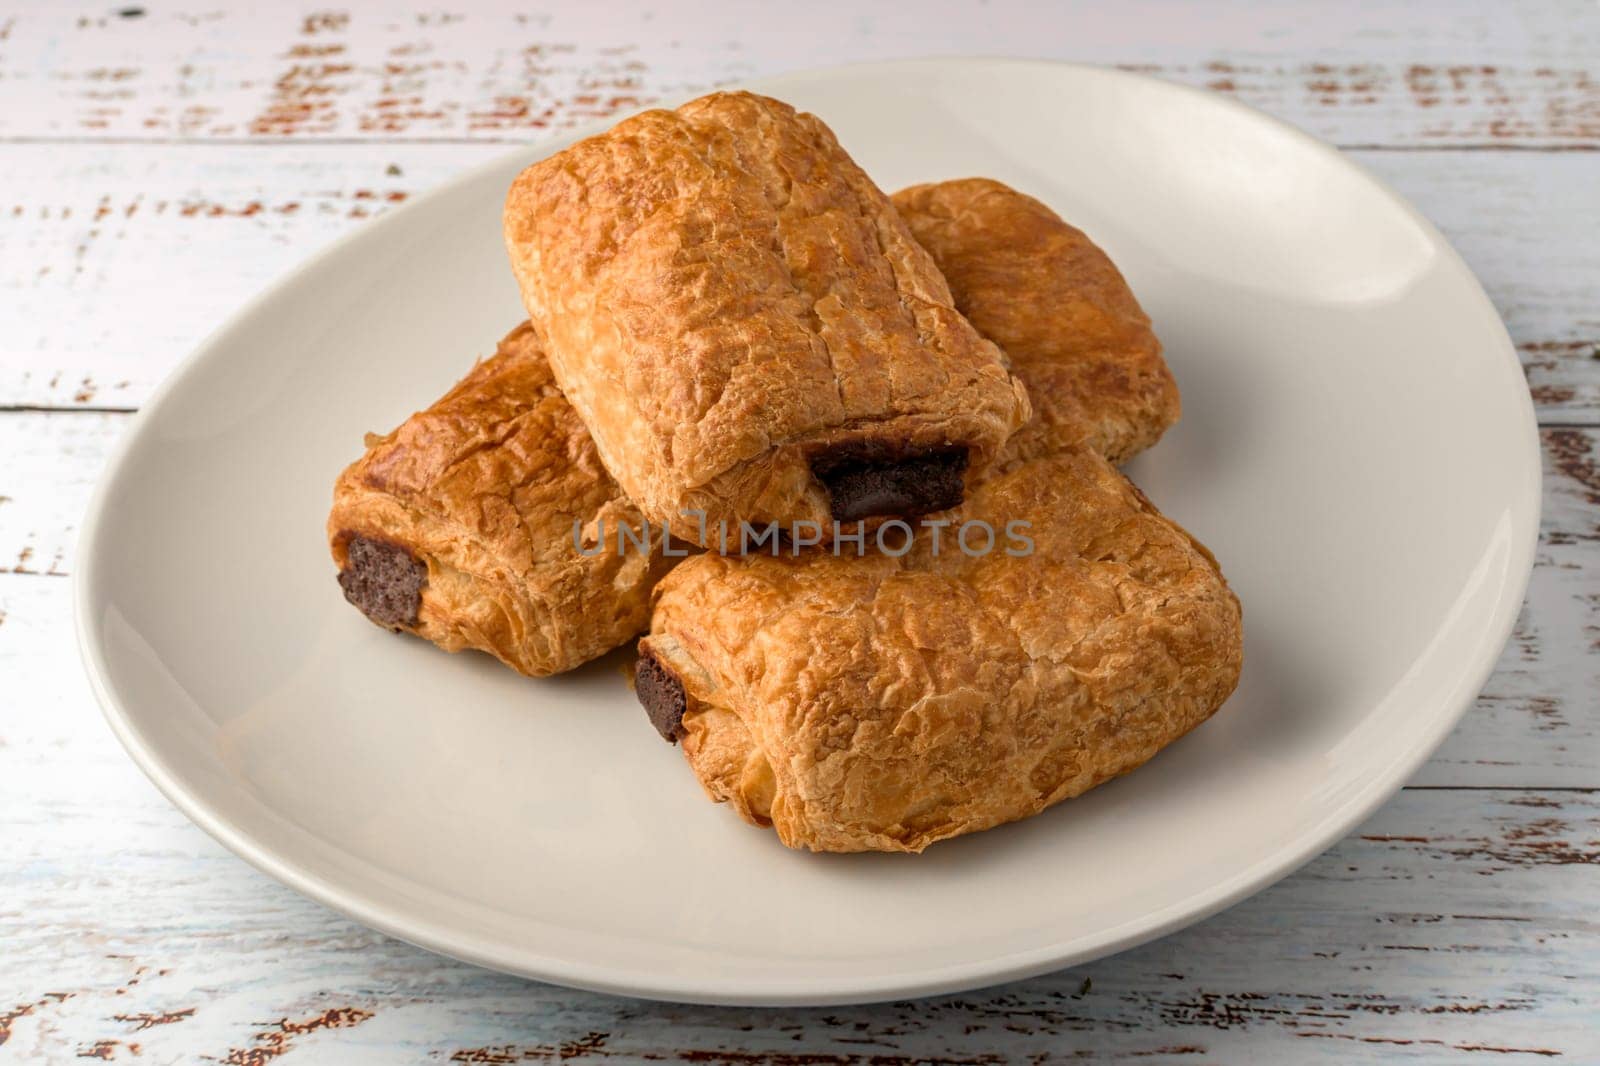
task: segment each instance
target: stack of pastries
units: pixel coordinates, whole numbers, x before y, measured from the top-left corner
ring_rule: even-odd
[[[968,178],[882,193],[816,117],[752,93],[716,93],[674,110],[645,112],[525,169],[507,194],[504,240],[529,317],[442,399],[381,438],[338,478],[327,533],[345,597],[379,625],[421,636],[450,651],[474,647],[535,678],[563,672],[640,637],[634,687],[650,724],[682,750],[707,794],[796,849],[918,852],[933,842],[1028,816],[1136,767],[1211,715],[1234,690],[1241,664],[1241,609],[1209,551],[1159,510],[1113,466],[1152,446],[1179,415],[1179,395],[1147,316],[1106,254],[1041,203],[994,181]]]

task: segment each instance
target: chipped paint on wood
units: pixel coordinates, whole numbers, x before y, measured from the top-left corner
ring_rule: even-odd
[[[415,190],[503,149],[346,146],[303,153],[301,149],[13,146],[0,153],[0,212],[8,254],[0,259],[0,406],[133,408],[142,403],[156,381],[232,311],[324,244],[368,218],[404,202]]]
[[[1188,11],[1146,0],[1109,6],[1044,8],[1018,0],[999,0],[982,7],[945,0],[866,12],[843,0],[761,9],[759,17],[733,17],[715,4],[662,7],[646,3],[571,5],[534,12],[478,1],[451,11],[362,0],[311,12],[291,5],[236,9],[152,8],[145,17],[124,20],[97,3],[39,5],[8,19],[0,74],[36,106],[0,110],[0,137],[154,139],[517,139],[615,114],[657,99],[784,71],[858,61],[955,52],[1065,59],[1125,67],[1232,95],[1345,145],[1600,148],[1600,32],[1592,6],[1576,0],[1530,5],[1480,5],[1468,18],[1446,0],[1395,1],[1322,9],[1233,0]]]
[[[303,1020],[282,1019],[274,1025],[254,1034],[248,1047],[230,1049],[219,1059],[224,1066],[264,1066],[295,1048],[294,1039],[322,1030],[353,1027],[372,1018],[372,1012],[352,1007],[338,1007],[328,1009]]]
[[[1185,1062],[1348,1062],[1359,1046],[1410,1049],[1419,1061],[1451,1062],[1474,1049],[1590,1062],[1600,1051],[1590,992],[1600,977],[1600,926],[1591,907],[1600,879],[1600,795],[1590,791],[1408,790],[1347,839],[1282,883],[1204,923],[1110,959],[999,988],[912,1002],[780,1011],[643,1003],[524,982],[440,958],[361,928],[280,886],[225,853],[153,793],[103,730],[80,734],[65,729],[74,753],[99,771],[77,797],[49,796],[36,769],[21,774],[28,793],[6,809],[11,818],[49,819],[57,836],[46,864],[31,865],[0,915],[17,1002],[43,1004],[11,1022],[11,1047],[22,1062],[112,1041],[140,1041],[145,1061],[377,1061],[536,1062],[540,1061],[809,1062],[1013,1061],[1093,1049],[1098,1060],[1145,1061],[1183,1054]],[[85,909],[96,894],[128,892],[107,881],[133,853],[139,856],[138,906]],[[123,1019],[130,994],[157,1011],[189,1010],[174,1024],[142,1029]],[[143,958],[163,963],[123,994]],[[22,761],[0,748],[0,783]],[[1543,842],[1566,842],[1546,855]]]
[[[194,1013],[194,1007],[181,1010],[158,1012],[144,1012],[136,1014],[119,1014],[114,1016],[115,1020],[134,1024],[134,1031],[140,1031],[160,1025],[170,1025],[185,1020]]]
[[[0,491],[7,499],[0,507],[0,576],[34,580],[67,577],[75,534],[93,487],[113,445],[128,425],[127,415],[95,413],[0,414]]]
[[[0,405],[135,408],[165,374],[225,318],[334,237],[505,149],[494,145],[356,145],[240,147],[207,146],[12,146],[0,155],[0,211],[9,255],[0,258]],[[1441,227],[1480,277],[1517,343],[1543,419],[1600,423],[1600,308],[1593,296],[1600,287],[1600,212],[1600,153],[1528,154],[1362,152],[1354,157],[1409,197]]]
[[[724,5],[577,5],[531,12],[473,0],[444,11],[364,0],[284,9],[118,5],[27,2],[0,16],[0,92],[29,106],[0,108],[0,264],[0,884],[0,1062],[617,1061],[822,1064],[1058,1060],[1213,1062],[1599,1060],[1600,726],[1592,712],[1600,674],[1600,430],[1600,356],[1598,231],[1600,14],[1582,0],[1461,6],[1439,0],[1289,7],[1239,0],[1186,8],[1145,1],[1047,11],[1007,0],[976,8],[938,0],[899,12],[829,1],[730,20]],[[994,990],[871,1007],[776,1011],[643,1004],[518,981],[438,958],[352,924],[259,875],[186,823],[132,766],[100,721],[72,644],[68,582],[75,525],[124,415],[17,411],[23,407],[130,408],[225,315],[332,237],[515,142],[708,85],[849,60],[960,52],[1071,58],[1147,71],[1251,102],[1346,147],[1438,222],[1483,280],[1519,348],[1545,429],[1545,511],[1536,571],[1512,640],[1473,711],[1406,792],[1300,873],[1208,922],[1108,960]]]

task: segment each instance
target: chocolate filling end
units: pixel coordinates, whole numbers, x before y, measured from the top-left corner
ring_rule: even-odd
[[[968,450],[963,447],[950,447],[913,454],[894,454],[884,449],[852,444],[812,457],[811,469],[829,492],[831,516],[838,521],[852,521],[878,516],[912,517],[958,506],[964,496],[964,477],[968,464]]]
[[[685,691],[680,681],[652,655],[647,652],[640,655],[635,669],[635,692],[652,724],[668,743],[676,743],[685,733],[682,723],[687,704]]]
[[[422,589],[426,582],[427,566],[407,549],[396,544],[355,535],[348,540],[346,566],[339,573],[338,580],[347,600],[376,623],[395,630],[417,625]]]

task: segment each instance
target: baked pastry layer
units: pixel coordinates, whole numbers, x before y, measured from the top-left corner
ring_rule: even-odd
[[[650,590],[672,562],[654,541],[649,552],[619,550],[618,523],[639,531],[645,523],[600,462],[593,441],[553,381],[548,362],[530,328],[524,323],[503,338],[495,355],[479,364],[443,398],[384,437],[370,438],[366,454],[339,475],[327,531],[346,597],[380,626],[415,633],[450,651],[473,648],[488,652],[522,673],[540,677],[570,669],[625,642],[646,627]],[[582,526],[585,555],[574,540],[574,523]]]
[[[531,319],[546,347],[557,380],[594,435],[600,455],[630,498],[655,522],[674,520],[685,510],[704,512],[708,523],[820,523],[881,507],[889,514],[921,514],[951,505],[949,493],[918,493],[914,465],[958,453],[972,474],[986,466],[1029,411],[1025,390],[1007,371],[1002,356],[955,308],[944,278],[884,195],[848,156],[822,121],[778,101],[746,93],[716,93],[672,111],[648,111],[525,169],[508,193],[504,219],[506,245]],[[866,499],[831,474],[850,464],[872,467],[903,489]]]
[[[1028,460],[972,489],[935,554],[925,529],[904,556],[813,553],[792,557],[701,555],[680,566],[659,585],[650,634],[641,643],[641,697],[664,736],[681,739],[688,761],[712,800],[728,802],[749,823],[772,826],[786,846],[823,851],[919,851],[934,842],[1028,816],[1136,767],[1210,716],[1234,689],[1241,666],[1241,610],[1211,555],[1093,450],[1074,447],[1048,458]],[[988,554],[964,554],[952,541],[961,522],[986,521],[1004,540]],[[1007,522],[1026,521],[1031,554],[1007,554]]]
[[[1023,457],[1043,456],[1063,447],[1086,444],[1118,464],[1154,444],[1180,416],[1179,394],[1149,320],[1115,265],[1099,247],[1042,203],[991,179],[965,179],[911,187],[893,195],[893,205],[946,277],[958,309],[1009,356],[1013,373],[1027,385],[1035,417],[1012,437],[1007,454]]]

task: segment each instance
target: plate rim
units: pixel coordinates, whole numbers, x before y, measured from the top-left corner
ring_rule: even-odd
[[[124,467],[174,390],[259,308],[296,284],[302,273],[368,235],[376,224],[391,224],[514,157],[536,158],[609,128],[639,108],[518,145],[455,174],[384,215],[339,236],[298,262],[231,313],[169,371],[134,414],[110,454],[90,497],[74,554],[71,592],[76,640],[85,672],[110,729],[141,771],[184,816],[233,853],[276,881],[366,927],[437,954],[496,971],[589,991],[670,1002],[744,1006],[810,1006],[845,1005],[946,994],[1031,977],[1121,952],[1206,919],[1295,872],[1344,837],[1398,792],[1452,732],[1480,693],[1510,637],[1531,580],[1542,513],[1542,449],[1531,394],[1523,388],[1515,407],[1535,506],[1512,527],[1506,592],[1496,605],[1480,659],[1463,672],[1454,705],[1446,704],[1416,744],[1324,815],[1319,825],[1231,876],[1132,922],[1071,941],[906,972],[878,967],[869,973],[794,980],[779,975],[759,989],[737,988],[707,973],[668,975],[643,967],[630,970],[510,949],[373,900],[367,891],[344,888],[258,840],[217,813],[138,733],[131,713],[109,681],[104,650],[95,634],[97,565],[106,502]],[[1270,126],[1362,177],[1410,218],[1439,250],[1469,279],[1498,328],[1495,342],[1521,378],[1521,363],[1502,319],[1476,275],[1442,233],[1407,199],[1344,152],[1287,121],[1220,94],[1135,71],[1079,62],[993,56],[936,55],[918,58],[866,61],[793,71],[708,90],[745,89],[780,96],[786,84],[943,67],[1056,70],[1141,83],[1199,98]],[[672,107],[699,94],[674,94],[650,107]]]

